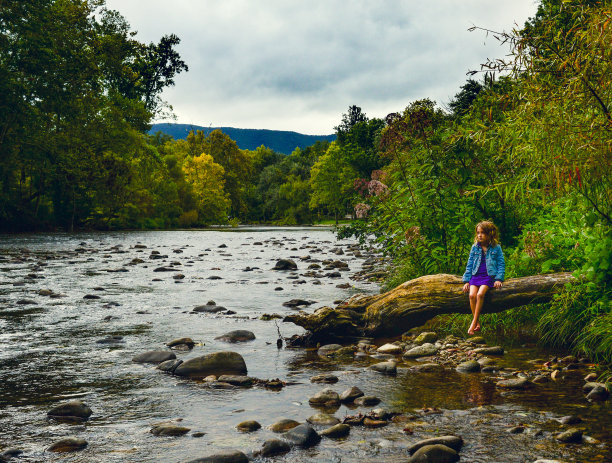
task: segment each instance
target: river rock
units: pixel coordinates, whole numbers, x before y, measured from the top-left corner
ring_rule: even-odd
[[[333,384],[339,381],[338,377],[332,374],[322,374],[311,377],[310,381],[313,383],[320,383]]]
[[[300,423],[294,420],[288,419],[282,419],[275,423],[270,426],[270,430],[276,433],[282,433],[294,428],[300,424]]]
[[[191,349],[195,346],[195,342],[190,338],[188,337],[184,337],[182,338],[178,338],[166,343],[166,346],[172,348],[184,345],[185,346],[190,349]]]
[[[165,361],[169,360],[176,359],[174,352],[163,350],[165,351],[150,351],[142,353],[133,357],[131,362],[140,363],[149,363],[158,364]]]
[[[291,446],[287,442],[277,439],[270,439],[265,441],[262,447],[261,456],[266,457],[270,457],[287,453],[291,450]]]
[[[402,347],[395,344],[387,343],[377,349],[378,354],[379,353],[388,354],[399,354],[403,351]]]
[[[350,432],[350,426],[347,424],[339,423],[324,430],[319,434],[326,437],[334,438],[338,438],[347,436]]]
[[[568,425],[577,424],[583,421],[580,417],[574,415],[570,415],[568,416],[560,417],[559,422],[562,424]]]
[[[566,443],[578,443],[582,442],[582,431],[576,428],[572,428],[568,430],[555,435],[555,439],[561,442]]]
[[[181,436],[189,432],[190,428],[179,426],[172,424],[160,424],[152,427],[150,431],[153,435],[158,436]]]
[[[432,445],[425,445],[419,448],[408,461],[411,463],[453,463],[459,460],[459,455],[455,450],[445,445],[439,444],[434,444]]]
[[[359,388],[355,386],[352,387],[342,392],[339,396],[340,402],[343,403],[350,403],[354,401],[356,399],[360,397],[364,396],[364,392]]]
[[[493,346],[491,347],[485,347],[474,349],[473,352],[488,355],[503,355],[504,353],[504,348],[500,346]]]
[[[462,447],[463,443],[463,439],[458,436],[448,435],[422,440],[417,443],[410,446],[408,450],[411,455],[415,453],[419,449],[424,446],[429,445],[441,444],[451,448],[458,452]]]
[[[411,368],[414,371],[419,373],[436,372],[443,370],[445,368],[441,365],[436,363],[426,363],[418,365],[417,365]]]
[[[434,343],[437,339],[438,338],[436,333],[434,332],[424,332],[420,334],[413,340],[415,344],[421,345],[425,343]]]
[[[481,368],[481,364],[474,360],[470,360],[465,362],[464,362],[457,365],[456,370],[460,372],[467,373],[479,372]]]
[[[512,389],[519,390],[528,388],[532,383],[526,378],[521,377],[517,378],[513,378],[505,380],[498,381],[496,384],[497,387],[507,389]]]
[[[315,425],[319,425],[330,426],[335,425],[341,422],[338,418],[332,415],[325,413],[319,413],[309,417],[306,421],[311,424]]]
[[[289,259],[282,259],[278,260],[273,268],[273,270],[297,270],[297,265],[293,260]]]
[[[532,382],[536,384],[541,384],[551,382],[551,378],[547,375],[545,374],[542,374],[538,375],[532,379]]]
[[[309,404],[316,406],[336,406],[340,404],[339,396],[336,392],[329,388],[325,388],[319,392],[309,399]]]
[[[583,392],[586,394],[588,394],[591,390],[597,386],[600,386],[605,388],[605,384],[604,383],[596,382],[588,382],[583,385]]]
[[[411,349],[404,353],[403,358],[414,358],[425,357],[429,356],[434,355],[439,351],[438,347],[433,344],[429,343],[425,343],[420,346],[415,347]]]
[[[172,359],[159,363],[156,368],[162,371],[169,373],[174,373],[174,372],[179,365],[183,363],[183,360],[177,359]]]
[[[319,356],[325,357],[341,349],[344,347],[338,344],[328,344],[320,347],[317,352]]]
[[[51,418],[60,418],[77,419],[83,421],[87,420],[92,414],[92,410],[80,400],[76,400],[59,405],[53,408],[47,412],[47,416]]]
[[[250,387],[254,384],[255,379],[251,377],[243,375],[222,375],[217,378],[218,381],[230,384],[234,386],[245,387]]]
[[[283,439],[297,446],[305,448],[313,446],[319,443],[321,439],[320,435],[308,424],[301,424],[283,434],[282,435]]]
[[[258,430],[261,428],[261,424],[254,420],[248,420],[240,423],[236,426],[239,431],[244,432],[253,432]]]
[[[78,438],[66,438],[53,443],[48,449],[49,451],[56,452],[67,452],[78,451],[86,448],[88,444],[86,440]]]
[[[610,395],[609,391],[603,386],[598,385],[591,389],[591,390],[586,397],[588,400],[595,401],[604,401],[608,399]]]
[[[187,463],[248,463],[249,459],[243,452],[229,450],[231,451],[225,451],[215,454],[186,462]]]
[[[210,375],[246,375],[247,371],[246,365],[242,356],[236,352],[222,351],[194,358],[187,360],[177,367],[175,371],[175,375],[196,378],[204,378]]]
[[[365,396],[365,395],[355,399],[353,403],[356,405],[363,406],[373,406],[378,405],[381,401],[381,399],[377,397],[373,396]]]
[[[222,306],[212,305],[206,304],[208,305],[203,305],[197,306],[192,310],[193,312],[204,313],[215,313],[222,312],[227,310],[226,308]]]
[[[381,362],[370,366],[369,368],[374,371],[388,375],[394,375],[397,373],[397,369],[396,362],[392,361],[384,361],[386,362]]]
[[[115,335],[111,335],[101,339],[97,340],[96,343],[101,344],[120,344],[125,343],[125,341],[122,336]]]
[[[218,340],[231,343],[245,342],[254,340],[256,338],[254,334],[250,331],[244,330],[235,330],[225,334],[221,336],[216,337],[215,340]]]

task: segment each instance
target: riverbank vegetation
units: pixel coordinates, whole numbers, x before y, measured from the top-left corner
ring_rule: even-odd
[[[171,110],[158,96],[187,66],[174,49],[180,39],[170,34],[156,43],[140,44],[119,12],[104,10],[102,1],[84,0],[56,1],[31,0],[9,3],[0,10],[0,117],[0,226],[2,231],[194,227],[240,223],[309,224],[353,216],[353,224],[339,229],[339,234],[375,242],[396,260],[387,287],[432,272],[462,274],[477,221],[491,218],[499,227],[507,261],[507,278],[559,271],[575,271],[576,281],[549,305],[489,316],[484,326],[512,327],[536,322],[544,341],[589,355],[595,361],[612,362],[612,314],[610,309],[611,253],[612,50],[610,2],[542,0],[536,15],[522,29],[501,33],[477,28],[472,33],[490,34],[511,49],[507,57],[482,64],[444,109],[425,97],[382,119],[367,117],[358,106],[350,106],[335,129],[337,138],[283,155],[263,146],[254,150],[240,150],[234,141],[220,131],[192,133],[183,141],[162,134],[146,135],[152,121]],[[468,322],[446,319],[446,326]]]

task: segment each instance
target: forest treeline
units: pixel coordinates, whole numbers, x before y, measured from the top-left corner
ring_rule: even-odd
[[[509,55],[483,64],[444,108],[425,97],[382,119],[367,117],[358,106],[350,106],[335,129],[337,138],[283,156],[263,146],[253,151],[239,149],[235,142],[221,132],[193,132],[183,141],[160,134],[146,135],[152,121],[172,109],[159,96],[187,66],[174,49],[180,39],[170,34],[157,43],[141,44],[119,13],[105,9],[101,0],[28,0],[3,4],[0,13],[0,228],[5,231],[92,228],[99,229],[196,227],[206,225],[248,223],[305,224],[351,216],[356,220],[339,231],[341,236],[355,235],[364,241],[375,241],[396,260],[389,285],[430,273],[462,273],[477,221],[490,218],[499,226],[508,264],[507,277],[575,270],[578,282],[565,290],[552,304],[490,318],[498,325],[516,325],[536,320],[543,338],[552,344],[569,346],[598,360],[612,362],[611,262],[612,42],[610,1],[541,0],[536,14],[520,29],[502,33],[475,27],[473,33],[493,36],[510,49]]]

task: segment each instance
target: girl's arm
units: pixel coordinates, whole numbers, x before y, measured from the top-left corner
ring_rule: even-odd
[[[469,282],[470,279],[472,275],[472,270],[473,264],[475,257],[474,249],[475,245],[472,245],[472,247],[469,254],[468,260],[465,271],[462,277],[462,281],[466,283]]]

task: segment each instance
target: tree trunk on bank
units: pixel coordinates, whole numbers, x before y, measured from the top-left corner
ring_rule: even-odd
[[[405,282],[389,292],[377,295],[357,295],[335,308],[323,307],[311,314],[301,313],[287,316],[284,320],[298,325],[311,332],[310,339],[312,342],[358,336],[394,336],[399,335],[412,328],[420,326],[437,315],[455,313],[471,314],[468,296],[462,292],[463,283],[458,276],[446,274],[425,276]],[[506,280],[502,288],[488,291],[482,313],[494,313],[534,303],[546,302],[567,283],[573,278],[571,273],[555,273]]]

